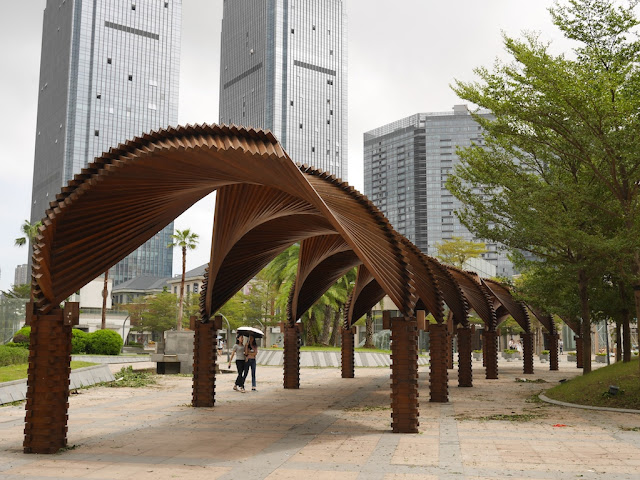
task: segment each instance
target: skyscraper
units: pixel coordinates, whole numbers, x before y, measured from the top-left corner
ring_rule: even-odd
[[[462,204],[445,188],[445,183],[455,164],[460,161],[455,148],[483,143],[481,128],[470,115],[465,105],[455,105],[452,112],[434,113],[419,113],[364,133],[364,191],[366,196],[383,211],[396,230],[406,236],[427,255],[436,256],[437,244],[456,236],[468,240],[477,240],[453,214]],[[490,242],[486,245],[488,252],[482,257],[496,267],[499,276],[513,276],[513,266],[498,244]]]
[[[220,104],[220,123],[232,124],[272,130],[294,161],[329,171],[347,181],[347,48],[346,15],[342,0],[225,0],[223,10],[221,59]]]
[[[31,222],[40,220],[60,189],[96,157],[121,143],[138,135],[177,123],[181,14],[182,0],[48,0],[44,13],[31,215]],[[116,284],[138,275],[172,275],[172,249],[166,248],[174,229],[171,223],[112,269],[112,278]]]

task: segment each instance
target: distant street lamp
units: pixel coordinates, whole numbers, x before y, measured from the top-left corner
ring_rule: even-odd
[[[123,343],[121,351],[121,353],[124,353],[124,346],[126,342],[125,335],[125,326],[126,322],[130,317],[130,315],[127,315],[124,320],[123,322],[122,329],[122,333]]]
[[[227,325],[227,336],[226,340],[227,346],[227,362],[231,363],[230,362],[229,346],[230,336],[230,324],[228,320],[225,315],[219,312],[216,314],[219,315],[226,321]]]

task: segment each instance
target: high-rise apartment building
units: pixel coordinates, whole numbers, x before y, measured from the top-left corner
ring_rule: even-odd
[[[452,112],[436,113],[419,113],[364,133],[364,191],[366,196],[383,211],[396,230],[408,238],[426,254],[435,256],[437,252],[436,245],[455,236],[470,240],[477,240],[458,220],[453,212],[462,205],[445,187],[446,180],[459,160],[455,149],[473,144],[482,145],[483,141],[481,128],[470,115],[465,105],[456,105]],[[499,276],[510,276],[514,274],[513,266],[498,244],[489,242],[486,244],[488,252],[482,257],[495,266]]]
[[[221,54],[220,100],[220,123],[231,124],[272,130],[294,161],[311,165],[329,171],[346,181],[348,172],[347,157],[347,40],[345,7],[342,0],[225,0],[223,10]]]
[[[23,285],[28,283],[28,266],[29,265],[25,264],[15,266],[14,277],[14,281],[13,285],[16,286]]]
[[[96,157],[122,142],[144,133],[177,124],[181,16],[182,0],[48,0],[44,14],[31,216],[31,222],[40,220],[62,186]],[[112,268],[112,277],[115,284],[140,275],[172,276],[172,249],[167,248],[174,227],[172,222],[155,235],[151,240]]]

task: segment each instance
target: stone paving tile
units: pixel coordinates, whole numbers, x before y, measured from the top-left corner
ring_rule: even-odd
[[[640,415],[570,409],[527,401],[536,393],[580,371],[563,364],[559,373],[537,368],[531,379],[544,378],[548,384],[516,383],[514,378],[522,376],[521,364],[501,364],[499,380],[485,380],[481,369],[474,370],[474,388],[458,388],[455,371],[450,371],[450,404],[433,404],[428,401],[427,369],[420,367],[420,434],[402,435],[390,434],[389,370],[384,368],[356,369],[356,379],[341,379],[339,369],[302,369],[300,390],[282,390],[282,369],[275,367],[259,367],[259,392],[243,394],[231,390],[235,375],[222,375],[218,378],[216,408],[191,409],[191,378],[173,376],[162,377],[158,385],[143,389],[95,387],[70,396],[69,444],[75,448],[53,456],[22,455],[24,405],[0,407],[0,480],[64,478],[120,479],[128,478],[160,480],[174,478],[235,480],[312,478],[372,480],[518,480],[547,480],[561,478],[640,480],[640,433],[626,430],[640,426]],[[489,420],[495,414],[532,416],[529,422]]]

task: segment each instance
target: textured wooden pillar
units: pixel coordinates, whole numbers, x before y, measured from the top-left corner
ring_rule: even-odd
[[[581,337],[575,336],[574,338],[576,345],[576,364],[577,368],[583,368],[583,340]]]
[[[448,336],[446,357],[447,365],[447,369],[454,369],[454,350],[453,346],[454,344],[454,340],[455,328],[453,318],[453,314],[450,310],[446,322]]]
[[[472,387],[472,328],[457,328],[458,348],[458,387]]]
[[[355,367],[354,338],[354,328],[347,329],[341,328],[341,366],[342,378],[354,378],[355,374],[354,367]]]
[[[523,374],[534,374],[533,355],[533,333],[526,332],[520,334],[523,344]]]
[[[486,379],[498,379],[498,354],[497,350],[498,332],[494,331],[486,331],[484,334],[485,362],[486,372]]]
[[[45,315],[33,315],[33,303],[26,304],[28,311],[27,322],[31,327],[29,360],[27,385],[24,448],[24,453],[35,453],[52,454],[67,446],[68,397],[69,393],[72,325],[79,323],[79,304],[68,302],[63,309],[57,307]]]
[[[484,329],[483,329],[481,333],[482,341],[482,366],[486,368],[486,358],[487,354],[486,347],[486,332],[487,332],[486,328]]]
[[[559,370],[559,355],[558,334],[547,334],[547,341],[549,352],[550,370],[555,371]]]
[[[194,351],[193,372],[192,403],[193,407],[213,407],[215,404],[215,389],[217,353],[217,332],[222,326],[222,317],[218,316],[205,324],[192,317],[191,328],[194,332]]]
[[[451,343],[447,324],[432,324],[429,329],[430,337],[430,402],[448,402],[448,360],[449,352],[448,347]]]
[[[392,427],[393,433],[418,433],[418,418],[419,414],[418,407],[418,335],[417,322],[415,318],[406,319],[402,317],[391,320],[392,360],[391,389]]]
[[[299,330],[296,325],[292,326],[288,325],[284,325],[284,351],[283,353],[284,380],[283,384],[285,389],[300,389],[300,366],[299,343]]]

